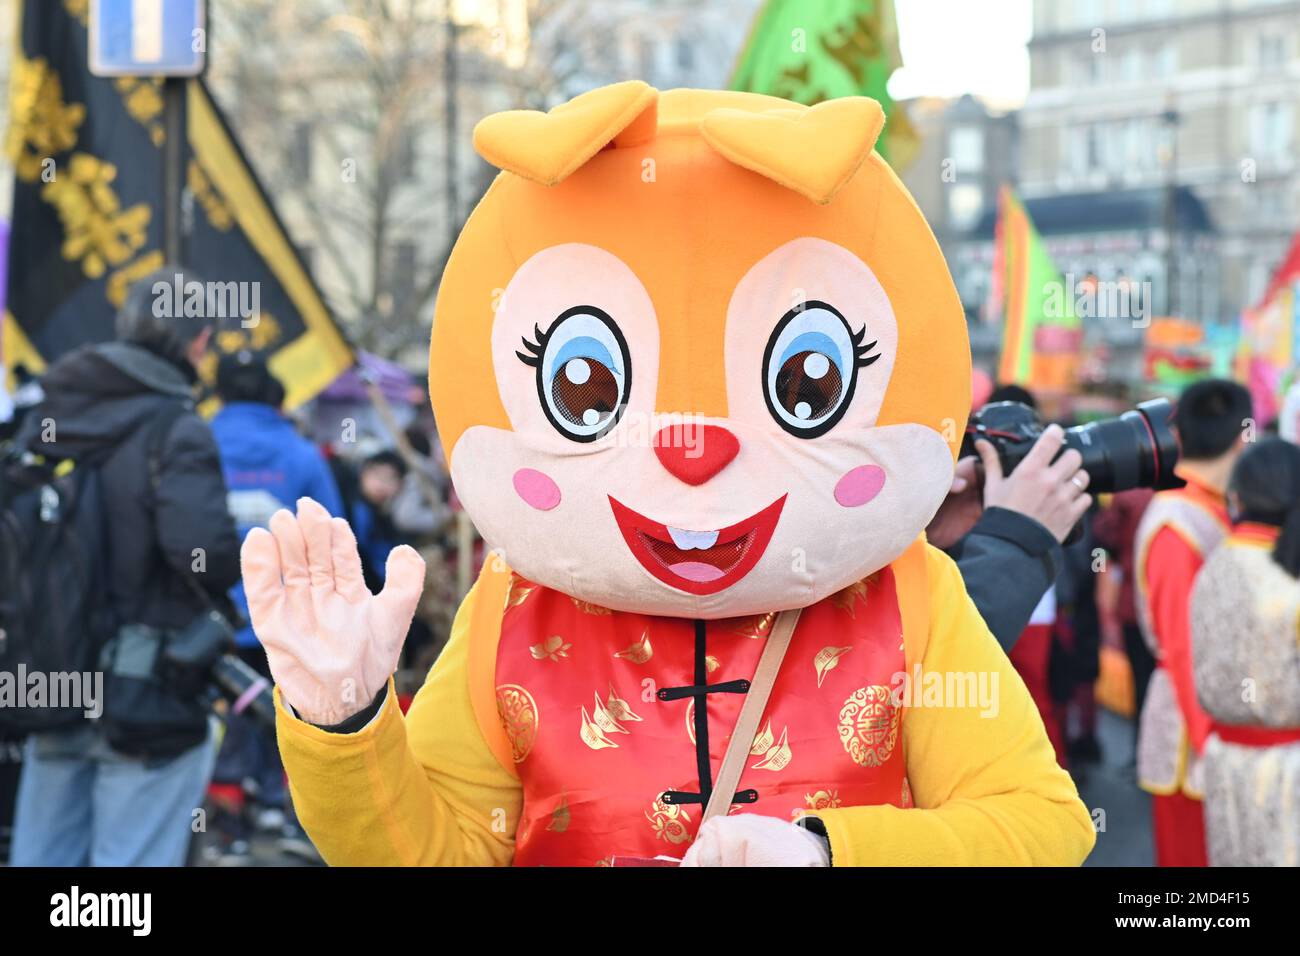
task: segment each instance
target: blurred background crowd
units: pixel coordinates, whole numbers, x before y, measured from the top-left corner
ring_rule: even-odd
[[[658,87],[746,88],[807,102],[856,93],[881,99],[889,119],[881,150],[912,192],[942,245],[968,317],[975,370],[974,406],[1005,399],[1031,402],[1047,421],[1086,423],[1213,376],[1246,385],[1258,427],[1294,441],[1300,412],[1300,122],[1300,3],[1289,0],[855,0],[294,0],[211,0],[207,7],[204,86],[186,92],[178,240],[168,234],[167,155],[179,129],[168,106],[172,82],[141,76],[93,77],[86,68],[90,0],[2,0],[0,77],[12,91],[0,122],[8,131],[0,171],[0,240],[8,245],[0,416],[9,435],[44,395],[41,374],[74,347],[113,339],[133,284],[171,269],[173,241],[202,278],[257,283],[259,316],[217,326],[193,366],[221,459],[230,512],[241,535],[302,494],[316,499],[355,529],[368,584],[379,587],[388,550],[409,542],[425,556],[429,578],[397,682],[409,699],[447,638],[454,612],[484,555],[447,476],[424,383],[433,299],[453,240],[494,173],[471,149],[473,123],[502,108],[547,109],[595,86],[635,77]],[[1133,606],[1133,538],[1145,500],[1106,496],[1086,537],[1071,545],[1051,600],[1034,613],[1041,640],[1021,645],[1019,665],[1041,677],[1041,709],[1090,806],[1106,805],[1124,837],[1100,842],[1093,863],[1151,863],[1150,819],[1134,782],[1134,727],[1147,671]],[[252,719],[230,718],[208,792],[214,823],[190,857],[221,864],[314,857],[291,816],[272,736]],[[247,626],[235,638],[246,663],[265,674],[265,661]],[[67,180],[47,180],[41,163],[53,155],[68,168]],[[0,757],[15,778],[21,750],[10,744]]]

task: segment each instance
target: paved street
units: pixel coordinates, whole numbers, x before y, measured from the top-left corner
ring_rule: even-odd
[[[1102,764],[1088,766],[1076,777],[1082,798],[1097,822],[1099,810],[1104,812],[1104,829],[1100,830],[1095,848],[1085,866],[1151,866],[1153,862],[1149,796],[1137,788],[1134,779],[1134,727],[1132,722],[1103,709],[1099,713],[1098,730],[1103,756]]]
[[[297,867],[321,865],[320,861],[309,861],[301,856],[285,852],[279,845],[274,834],[254,834],[250,842],[251,854],[239,863],[228,860],[219,864],[215,860],[206,857],[204,850],[215,842],[211,837],[201,834],[196,837],[196,844],[189,856],[194,866],[209,866],[220,865],[225,866],[240,865],[266,867]]]

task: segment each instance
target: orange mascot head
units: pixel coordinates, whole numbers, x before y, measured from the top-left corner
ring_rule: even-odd
[[[964,315],[936,241],[909,194],[873,147],[885,119],[878,103],[865,97],[835,100],[810,108],[762,95],[688,90],[657,91],[635,80],[592,91],[546,113],[509,112],[484,118],[475,131],[476,149],[502,171],[465,226],[439,290],[431,346],[429,390],[457,492],[486,540],[523,577],[608,608],[656,614],[716,618],[807,606],[892,562],[920,534],[947,492],[970,401],[970,358]]]

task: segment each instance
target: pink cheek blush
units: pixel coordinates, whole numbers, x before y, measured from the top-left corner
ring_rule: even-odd
[[[863,465],[846,472],[837,483],[834,490],[834,498],[843,507],[858,507],[870,502],[881,490],[885,482],[885,471],[876,465]]]
[[[524,468],[516,471],[513,477],[514,488],[523,501],[535,509],[542,511],[552,510],[560,503],[561,497],[560,490],[554,481],[543,473],[534,469]]]

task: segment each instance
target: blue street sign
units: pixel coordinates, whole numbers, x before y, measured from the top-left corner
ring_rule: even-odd
[[[197,76],[204,70],[206,51],[206,0],[92,0],[89,18],[89,46],[90,72],[98,76]]]

